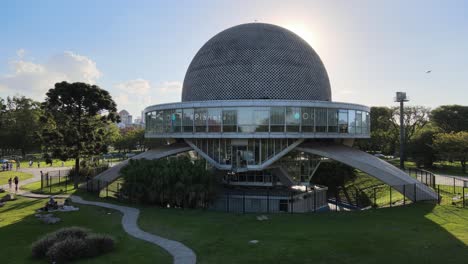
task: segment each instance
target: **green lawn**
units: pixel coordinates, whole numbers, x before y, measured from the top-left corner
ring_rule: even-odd
[[[62,167],[62,161],[58,159],[53,159],[52,163],[52,167]],[[64,162],[64,167],[70,167],[75,165],[75,161],[71,159]],[[26,161],[21,161],[20,163],[21,168],[29,168],[29,160],[24,160]],[[46,167],[51,167],[50,164],[46,164],[44,160],[40,161],[40,166],[41,168]],[[37,160],[33,162],[32,168],[37,168]]]
[[[398,207],[349,212],[329,212],[312,214],[269,214],[269,221],[256,221],[257,214],[238,214],[198,210],[168,209],[145,206],[138,206],[141,210],[140,227],[146,231],[183,242],[197,253],[199,263],[377,263],[464,263],[468,257],[468,210],[450,205],[440,206],[422,202]],[[101,199],[84,193],[86,199],[100,200],[126,205],[113,199]],[[259,240],[258,244],[254,245],[247,243],[251,240]]]
[[[423,203],[418,203],[408,206],[350,212],[330,212],[311,214],[270,214],[268,221],[258,221],[255,214],[237,214],[199,210],[167,209],[145,206],[138,206],[142,211],[139,223],[140,227],[146,231],[180,241],[193,249],[197,254],[199,263],[394,263],[464,263],[468,257],[468,209],[462,209],[449,205],[439,206]],[[0,255],[9,256],[9,263],[40,263],[29,258],[29,245],[36,237],[60,227],[74,225],[89,227],[96,232],[102,232],[114,235],[118,240],[118,252],[78,263],[155,263],[170,263],[170,257],[161,249],[130,237],[123,233],[120,223],[120,214],[114,211],[87,206],[78,205],[81,211],[60,214],[64,221],[59,225],[43,225],[32,216],[34,210],[42,205],[44,201],[36,201],[24,198],[0,208]],[[115,199],[101,199],[91,195],[79,192],[85,199],[102,200],[115,203]],[[258,240],[259,244],[249,244],[249,240]]]
[[[22,181],[33,177],[33,175],[28,173],[19,172],[12,170],[14,171],[4,171],[0,172],[0,185],[8,184],[8,180],[11,176],[12,180],[13,180],[16,175],[17,177],[18,175],[20,183]],[[14,187],[14,182],[13,185]]]
[[[71,182],[66,185],[64,183],[58,184],[53,184],[49,187],[44,187],[41,191],[41,182],[39,181],[37,182],[36,182],[21,186],[20,189],[28,191],[30,191],[33,193],[55,194],[63,194],[72,193],[75,191],[73,182]]]
[[[124,264],[129,263],[170,263],[172,259],[170,255],[160,248],[156,246],[131,237],[124,232],[121,226],[121,214],[115,211],[89,206],[77,205],[81,210],[77,212],[54,213],[63,219],[59,224],[53,225],[47,225],[40,222],[34,216],[34,211],[45,203],[45,200],[35,200],[24,198],[19,198],[18,200],[6,203],[5,207],[0,207],[0,255],[4,261],[2,263],[16,264],[33,263],[48,263],[44,261],[35,260],[30,257],[30,244],[39,237],[47,233],[62,227],[71,226],[80,226],[90,228],[95,232],[108,234],[113,236],[117,239],[116,250],[113,252],[96,258],[73,262],[76,263],[120,263]]]
[[[143,229],[170,238],[178,240],[193,248],[198,255],[200,263],[464,263],[468,257],[468,210],[447,206],[435,206],[428,204],[419,204],[411,206],[355,212],[334,212],[302,215],[291,215],[283,214],[269,215],[270,221],[257,221],[255,215],[238,215],[225,213],[148,208],[143,210],[141,217],[140,224]],[[254,245],[247,243],[251,240],[259,240],[258,244]]]

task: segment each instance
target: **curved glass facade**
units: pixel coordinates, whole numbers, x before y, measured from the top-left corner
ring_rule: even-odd
[[[146,123],[146,132],[147,136],[154,137],[181,133],[181,137],[186,137],[188,133],[305,133],[324,133],[358,135],[370,135],[370,118],[368,112],[349,109],[326,108],[314,107],[282,107],[240,107],[192,108],[170,109],[149,111],[145,113]]]

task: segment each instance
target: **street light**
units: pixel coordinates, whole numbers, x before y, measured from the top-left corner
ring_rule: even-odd
[[[400,168],[404,170],[405,152],[405,137],[404,118],[404,102],[410,101],[408,97],[407,99],[406,92],[396,92],[396,96],[395,101],[400,103]]]

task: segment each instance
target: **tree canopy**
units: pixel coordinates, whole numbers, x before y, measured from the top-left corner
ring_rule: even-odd
[[[466,173],[466,163],[468,159],[468,131],[462,131],[455,133],[440,133],[435,136],[434,141],[434,147],[443,158],[454,161],[459,161],[461,164],[463,173]]]
[[[19,150],[23,156],[29,151],[38,150],[40,149],[40,141],[37,133],[40,129],[40,124],[39,120],[41,113],[40,104],[29,98],[22,96],[15,96],[13,97],[7,97],[6,103],[2,98],[0,101],[0,123],[1,127],[0,132],[0,149],[2,149],[2,154],[13,154],[15,150]]]
[[[439,127],[445,132],[448,133],[453,132],[468,131],[468,106],[454,105],[444,105],[438,107],[432,111],[430,117],[432,122]]]
[[[79,82],[73,83],[61,82],[55,84],[55,87],[49,90],[46,95],[46,99],[42,106],[44,113],[41,119],[44,124],[44,128],[42,132],[42,138],[45,150],[51,152],[54,157],[64,160],[71,158],[75,159],[75,171],[79,172],[79,162],[81,157],[106,152],[107,148],[105,137],[106,133],[105,128],[113,122],[118,121],[116,105],[111,96],[107,91],[97,86]],[[78,185],[78,180],[75,176],[75,185]]]

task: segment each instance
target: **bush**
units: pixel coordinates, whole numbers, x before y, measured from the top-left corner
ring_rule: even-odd
[[[87,257],[89,250],[85,239],[82,239],[74,237],[70,237],[60,241],[58,241],[49,248],[46,254],[50,261],[55,262],[59,262],[59,263],[63,262],[77,259]]]
[[[57,240],[62,240],[69,237],[81,239],[85,238],[90,234],[90,230],[85,228],[72,226],[74,227],[70,227],[62,228],[58,230],[51,234],[51,235],[55,235],[57,238]]]
[[[79,227],[68,227],[66,228],[62,228],[52,233],[46,235],[37,241],[32,244],[32,255],[36,258],[40,258],[46,256],[48,249],[52,247],[56,242],[63,240],[67,238],[74,238],[83,239],[88,236],[90,231],[87,229]]]
[[[113,238],[107,235],[95,234],[88,236],[85,240],[88,247],[88,256],[90,257],[111,252],[114,248],[114,246],[115,242]]]
[[[57,241],[56,237],[51,235],[50,233],[32,244],[32,256],[35,258],[40,258],[45,257],[48,249],[57,242]]]
[[[92,234],[89,229],[78,227],[67,227],[48,234],[32,244],[32,257],[37,258],[48,257],[51,261],[60,262],[64,262],[85,257],[92,257],[112,251],[114,248],[115,242],[113,238],[109,236],[100,234]]]
[[[124,182],[120,191],[122,196],[141,203],[153,204],[165,207],[169,204],[172,207],[196,208],[199,207],[206,208],[215,201],[220,185],[220,177],[211,171],[206,169],[206,162],[202,160],[198,160],[193,162],[187,157],[179,157],[154,160],[138,159],[134,160],[130,160],[128,165],[121,169],[120,174],[124,177]]]

